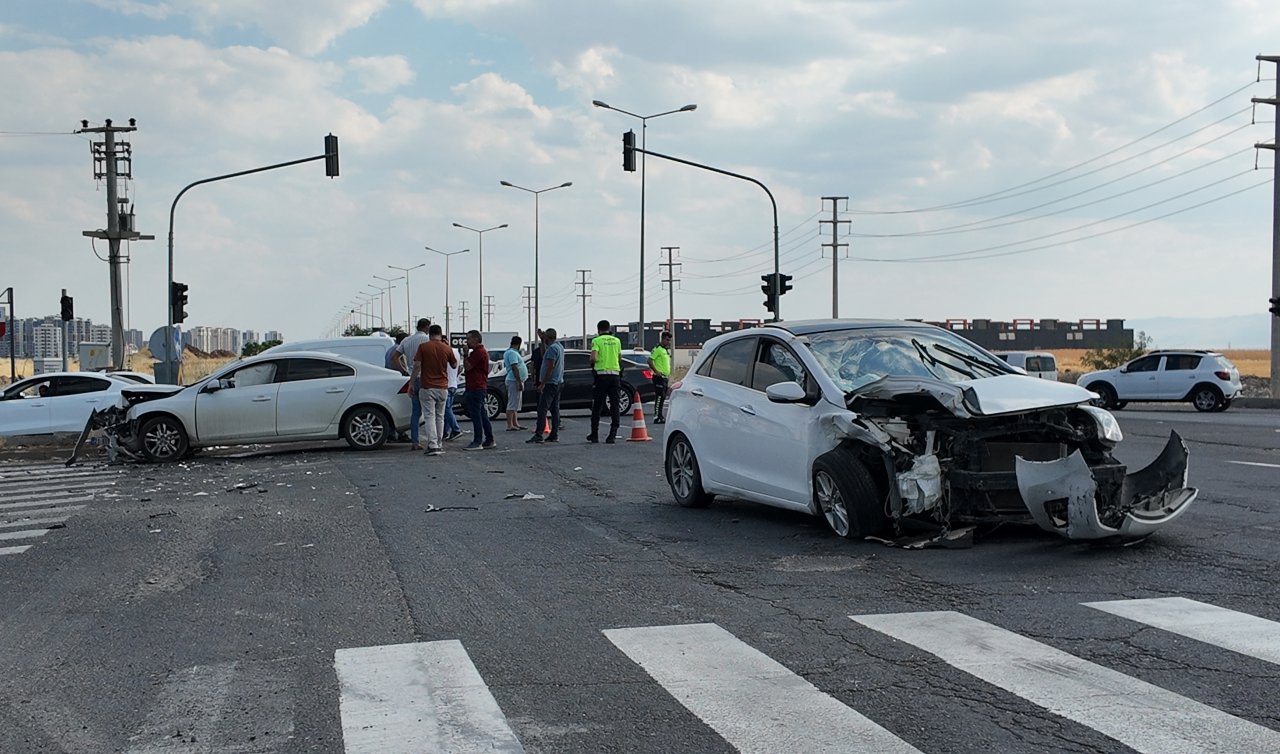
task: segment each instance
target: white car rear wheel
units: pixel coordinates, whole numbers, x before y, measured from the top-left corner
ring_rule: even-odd
[[[344,438],[352,448],[359,450],[374,450],[385,444],[393,431],[390,420],[380,408],[369,406],[361,406],[350,411],[344,418],[342,424]]]
[[[714,497],[703,489],[697,458],[689,441],[683,434],[678,434],[668,443],[665,464],[666,476],[676,502],[683,507],[706,507]]]

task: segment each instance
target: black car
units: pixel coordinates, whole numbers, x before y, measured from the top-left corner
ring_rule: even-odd
[[[561,391],[560,404],[561,410],[591,408],[594,376],[590,361],[591,351],[565,349],[564,383]],[[621,362],[621,385],[619,393],[619,413],[625,415],[631,412],[635,393],[638,389],[642,403],[652,403],[656,395],[652,381],[653,371],[646,365],[623,358]],[[507,402],[505,372],[489,375],[485,406],[492,421],[504,415]],[[522,412],[536,412],[538,396],[531,361],[525,360],[529,375],[522,392]]]

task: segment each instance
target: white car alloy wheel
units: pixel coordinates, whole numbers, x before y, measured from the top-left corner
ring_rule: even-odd
[[[847,507],[838,486],[833,478],[824,470],[819,469],[814,476],[815,495],[822,513],[833,532],[842,537],[849,537],[849,515]]]
[[[140,428],[141,445],[144,455],[152,461],[165,462],[177,460],[187,453],[188,440],[184,430],[176,419],[166,416],[157,416],[145,421]]]
[[[710,503],[713,496],[703,489],[697,458],[687,438],[681,434],[675,436],[668,445],[665,464],[666,475],[674,497],[679,505],[686,507],[704,507]]]
[[[387,440],[391,430],[386,416],[380,409],[369,407],[360,407],[349,413],[344,422],[344,435],[350,445],[354,448],[361,450],[371,450],[381,447]]]

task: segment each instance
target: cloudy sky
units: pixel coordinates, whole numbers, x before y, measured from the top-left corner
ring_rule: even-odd
[[[640,121],[590,104],[596,99],[644,116],[696,104],[698,109],[649,120],[649,149],[750,176],[769,187],[777,201],[782,270],[796,278],[782,305],[786,318],[831,316],[832,277],[829,196],[840,196],[840,314],[844,316],[999,319],[1209,317],[1265,312],[1271,282],[1272,152],[1252,148],[1273,139],[1275,110],[1249,98],[1275,96],[1275,66],[1253,56],[1280,53],[1280,13],[1262,0],[1101,2],[826,0],[653,0],[623,4],[584,0],[48,0],[6,4],[0,15],[0,209],[0,287],[16,287],[20,315],[56,313],[59,288],[74,294],[77,314],[108,322],[108,270],[81,231],[105,226],[105,188],[93,180],[88,137],[71,133],[80,123],[137,118],[130,196],[140,230],[159,239],[131,245],[129,324],[147,332],[165,321],[165,243],[169,205],[181,187],[200,178],[320,154],[329,131],[340,137],[342,177],[329,180],[318,162],[194,188],[176,209],[176,278],[191,285],[188,324],[281,330],[291,339],[326,335],[376,275],[398,277],[387,265],[409,267],[413,315],[444,316],[444,260],[423,248],[473,251],[452,258],[450,294],[456,329],[463,300],[473,328],[479,308],[477,235],[452,226],[510,226],[484,235],[484,291],[494,302],[492,329],[525,329],[522,288],[534,283],[534,198],[499,181],[537,189],[573,182],[540,198],[540,322],[576,335],[582,319],[575,270],[590,269],[589,319],[635,320],[640,301],[640,174],[621,170],[621,133]],[[661,246],[677,246],[676,318],[763,318],[760,274],[772,270],[772,217],[766,193],[745,181],[650,157],[647,163],[646,318],[667,317]],[[393,318],[405,320],[405,289],[391,291]]]

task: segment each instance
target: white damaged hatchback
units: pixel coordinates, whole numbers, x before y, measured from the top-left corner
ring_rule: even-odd
[[[925,529],[942,535],[976,525],[1007,522],[1031,523],[1072,540],[1135,539],[1145,537],[1182,514],[1198,493],[1187,485],[1187,449],[1175,432],[1152,464],[1131,474],[1111,453],[1123,436],[1112,414],[1089,403],[1094,396],[1079,386],[1026,377],[984,349],[946,330],[917,322],[885,320],[825,320],[777,323],[718,336],[706,343],[689,374],[672,388],[665,438],[665,473],[676,500],[685,506],[704,506],[717,494],[820,515],[836,534],[851,538]]]

